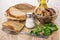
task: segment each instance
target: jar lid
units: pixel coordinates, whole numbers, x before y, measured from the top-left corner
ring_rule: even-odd
[[[29,12],[25,15],[29,18],[33,17],[32,16],[32,12]]]

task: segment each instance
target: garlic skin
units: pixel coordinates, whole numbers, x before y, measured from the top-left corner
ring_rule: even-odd
[[[28,14],[27,12],[27,17],[25,25],[27,28],[33,28],[34,26],[34,21],[32,15],[32,13],[30,11]]]

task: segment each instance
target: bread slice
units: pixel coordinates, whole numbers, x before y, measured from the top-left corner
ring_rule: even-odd
[[[19,10],[14,7],[10,7],[6,12],[5,15],[8,19],[17,20],[25,20],[26,18],[25,12],[23,12]]]
[[[11,16],[18,17],[18,18],[26,14],[24,13],[26,12],[23,12],[14,7],[11,7],[9,10]]]
[[[17,4],[17,5],[10,7],[7,11],[6,9],[6,14],[5,14],[8,19],[17,20],[26,20],[26,13],[29,12],[33,12],[35,8],[36,7],[29,4]]]
[[[21,31],[24,27],[24,24],[18,21],[7,21],[2,24],[4,28],[6,28],[13,31],[17,33]]]

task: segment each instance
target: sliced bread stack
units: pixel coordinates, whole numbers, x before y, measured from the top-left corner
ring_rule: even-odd
[[[24,28],[24,23],[22,23],[18,21],[14,21],[10,20],[11,21],[7,21],[3,23],[4,28],[5,28],[11,31],[18,33]]]

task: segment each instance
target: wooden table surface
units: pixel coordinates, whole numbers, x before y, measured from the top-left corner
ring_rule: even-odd
[[[19,34],[15,35],[9,34],[1,30],[0,31],[0,40],[59,40],[60,34],[60,26],[59,28],[60,24],[59,25],[60,21],[59,17],[60,17],[60,16],[59,16],[58,16],[55,22],[55,23],[59,29],[57,29],[59,30],[53,33],[52,32],[52,36],[51,34],[47,39],[43,38],[36,37],[23,34]],[[26,32],[31,31],[29,30],[26,28],[25,27],[22,31],[22,32]]]
[[[59,40],[59,31],[55,32],[46,39],[44,38],[36,37],[23,34],[19,34],[15,35],[9,34],[1,30],[0,31],[0,40]],[[25,30],[27,30],[25,27],[23,31],[25,32],[29,32]]]

